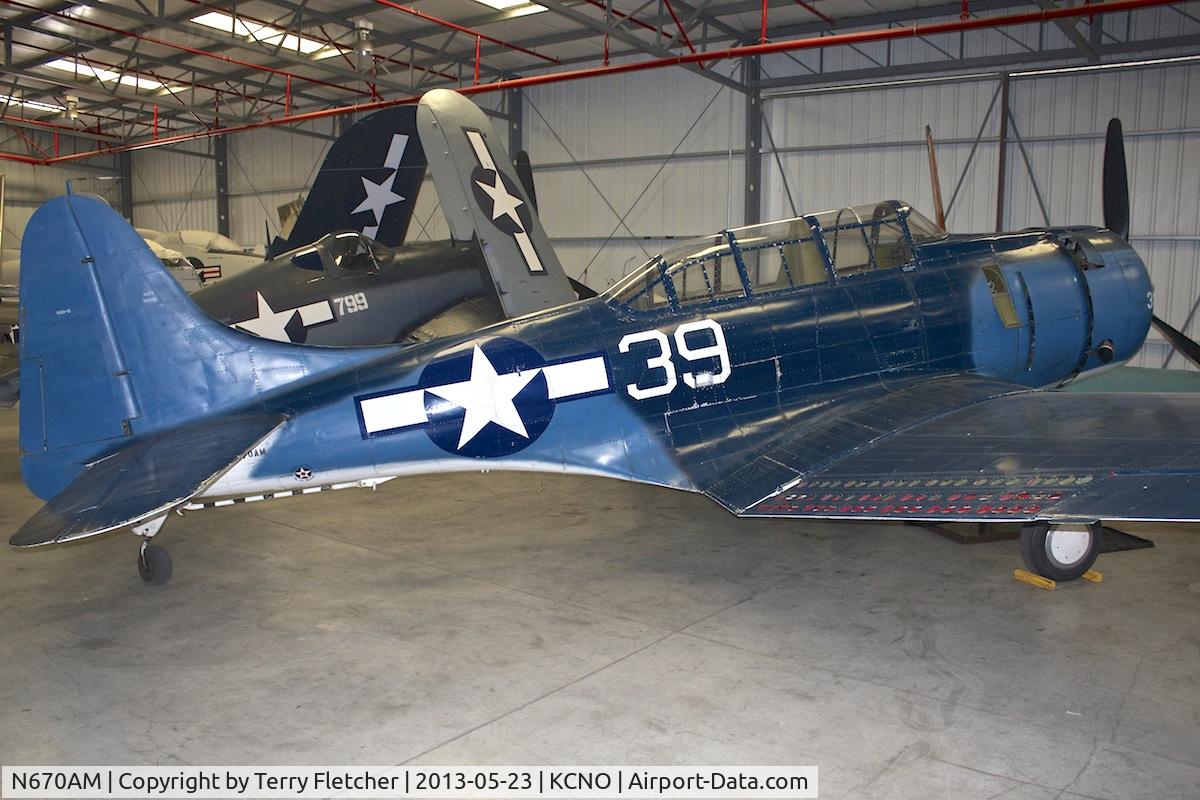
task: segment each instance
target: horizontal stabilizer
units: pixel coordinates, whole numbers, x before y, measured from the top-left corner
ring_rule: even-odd
[[[165,514],[205,489],[284,421],[283,414],[264,414],[221,418],[149,435],[112,454],[88,465],[80,475],[33,516],[9,539],[12,546],[27,547],[65,542],[105,533]]]

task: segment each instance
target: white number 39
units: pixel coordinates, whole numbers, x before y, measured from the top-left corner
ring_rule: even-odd
[[[700,320],[680,325],[674,332],[675,344],[679,354],[689,362],[709,358],[718,358],[719,367],[718,371],[682,372],[683,383],[692,388],[703,387],[721,384],[730,376],[732,370],[726,340],[720,324],[713,320]],[[626,388],[631,397],[640,400],[669,394],[676,388],[678,381],[676,369],[671,359],[670,341],[665,334],[657,330],[650,330],[627,335],[620,342],[618,348],[621,353],[628,353],[632,345],[642,342],[657,344],[658,354],[646,358],[646,371],[662,370],[662,383],[642,388],[636,383],[628,384]],[[687,335],[708,331],[712,338],[712,343],[697,347],[688,343]]]

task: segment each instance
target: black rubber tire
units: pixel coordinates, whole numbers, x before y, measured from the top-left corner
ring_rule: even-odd
[[[141,578],[146,582],[152,585],[159,586],[165,585],[171,578],[173,571],[173,563],[168,551],[162,546],[151,544],[140,552],[138,560],[138,571]]]
[[[1062,564],[1052,558],[1047,549],[1047,540],[1051,527],[1048,523],[1040,522],[1022,527],[1020,539],[1020,550],[1023,561],[1029,571],[1046,578],[1060,582],[1077,580],[1092,567],[1099,553],[1102,527],[1100,523],[1094,523],[1088,526],[1091,533],[1091,540],[1085,553],[1077,562],[1068,565]]]

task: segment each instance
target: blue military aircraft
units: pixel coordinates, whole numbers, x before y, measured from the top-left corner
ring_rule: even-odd
[[[1128,222],[1111,218],[1107,228],[1080,227],[949,237],[906,204],[889,201],[730,230],[679,245],[651,260],[599,297],[577,301],[516,173],[484,115],[461,95],[438,89],[422,98],[417,121],[451,228],[473,226],[496,279],[496,296],[508,319],[491,326],[412,345],[337,349],[298,346],[256,338],[219,324],[196,308],[128,225],[102,203],[72,194],[49,202],[36,212],[25,235],[20,439],[25,483],[47,502],[10,540],[21,547],[72,541],[129,526],[142,538],[138,570],[151,583],[165,583],[173,567],[163,547],[149,544],[169,513],[351,487],[369,487],[408,474],[486,469],[536,470],[605,476],[704,493],[738,516],[883,520],[1022,521],[1021,553],[1031,570],[1059,581],[1080,577],[1096,558],[1101,520],[1200,520],[1200,443],[1190,435],[1200,399],[1176,395],[1092,395],[1052,391],[1081,375],[1113,367],[1139,350],[1151,321],[1154,297],[1145,265],[1121,235]]]

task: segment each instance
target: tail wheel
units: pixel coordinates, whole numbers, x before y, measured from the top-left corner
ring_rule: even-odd
[[[1028,570],[1034,573],[1056,581],[1069,581],[1078,579],[1092,567],[1099,553],[1102,525],[1097,522],[1090,524],[1059,524],[1037,523],[1025,526],[1021,531],[1020,546],[1022,558]]]
[[[173,571],[173,565],[170,555],[164,547],[153,544],[144,544],[139,553],[138,562],[138,569],[140,577],[149,584],[157,586],[165,585],[169,580]]]

